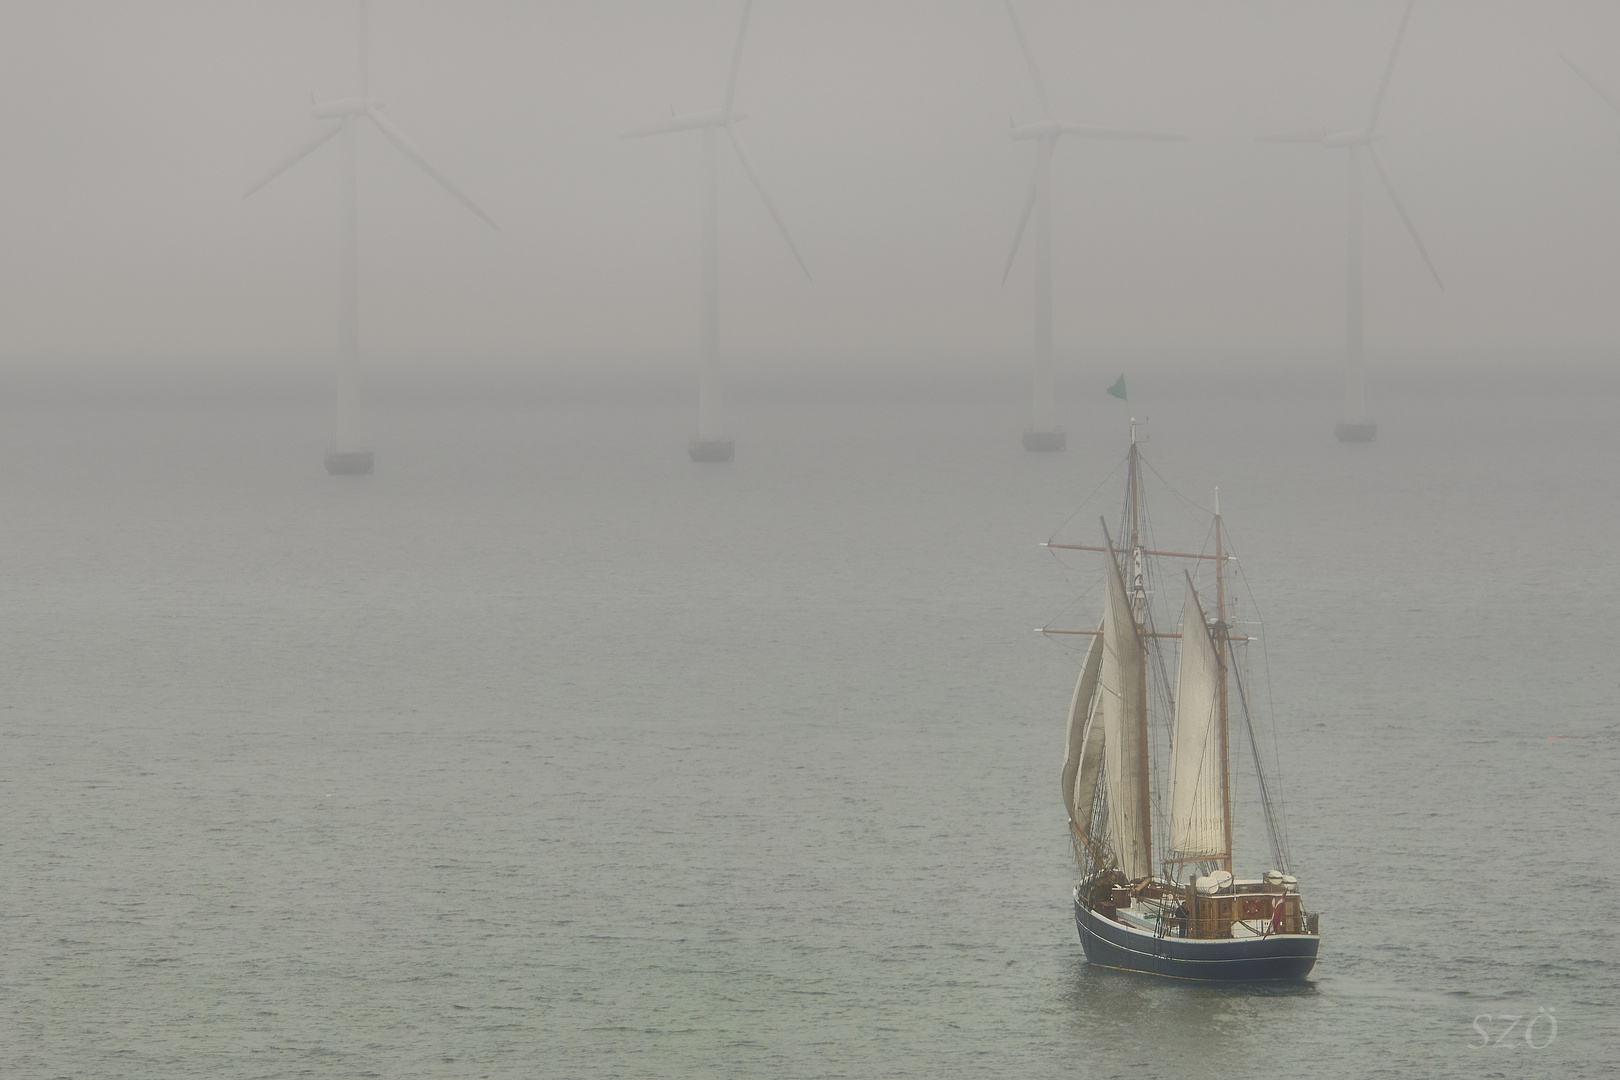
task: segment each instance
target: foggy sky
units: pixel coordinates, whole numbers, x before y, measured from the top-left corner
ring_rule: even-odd
[[[0,362],[12,371],[159,367],[322,370],[337,331],[338,145],[330,144],[247,200],[241,193],[314,130],[309,101],[354,94],[357,17],[348,0],[38,2],[0,7]],[[366,368],[510,366],[588,372],[637,357],[680,366],[697,346],[699,134],[622,141],[619,134],[669,114],[719,106],[741,0],[601,0],[556,5],[499,0],[372,0],[371,86],[390,118],[502,225],[494,233],[367,127],[360,137],[362,337]],[[722,346],[731,357],[789,369],[889,364],[906,371],[1022,362],[1032,333],[1029,241],[1005,288],[999,282],[1036,149],[1008,138],[1008,122],[1040,119],[1038,101],[999,0],[756,0],[736,98],[752,153],[815,277],[807,283],[727,147],[721,153]],[[1300,4],[1283,0],[1170,0],[1145,4],[1018,0],[1059,116],[1084,123],[1186,132],[1190,144],[1059,143],[1053,169],[1055,329],[1059,349],[1331,354],[1343,339],[1345,152],[1253,141],[1268,132],[1364,125],[1404,0]],[[1436,288],[1371,170],[1364,170],[1367,346],[1371,357],[1608,350],[1620,341],[1620,121],[1561,63],[1560,50],[1620,94],[1620,6],[1595,0],[1418,0],[1381,117],[1383,155],[1447,286]]]

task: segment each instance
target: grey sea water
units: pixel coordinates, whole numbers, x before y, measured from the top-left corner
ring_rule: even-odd
[[[1078,649],[1030,628],[1084,624],[1086,569],[1036,546],[1056,533],[1088,543],[1114,495],[1064,524],[1124,455],[1126,407],[1100,396],[1072,416],[1067,454],[1025,454],[1016,407],[997,403],[753,404],[738,412],[738,461],[722,468],[686,462],[687,405],[393,407],[376,416],[377,475],[337,480],[320,471],[321,417],[305,407],[31,406],[0,425],[0,658],[0,1075],[20,1077],[739,1077],[1603,1076],[1620,1057],[1617,820],[1620,466],[1612,400],[1542,398],[1383,402],[1376,444],[1340,446],[1320,401],[1244,398],[1133,403],[1152,415],[1147,459],[1185,494],[1206,503],[1215,484],[1263,623],[1295,868],[1323,922],[1322,958],[1308,987],[1213,990],[1087,967],[1068,900],[1073,872],[1056,780]]]

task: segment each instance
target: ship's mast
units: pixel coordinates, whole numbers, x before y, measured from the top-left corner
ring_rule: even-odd
[[[1145,866],[1152,868],[1152,834],[1150,800],[1150,785],[1149,732],[1147,710],[1147,662],[1148,636],[1146,630],[1146,603],[1144,573],[1144,554],[1140,541],[1140,506],[1139,459],[1136,435],[1136,419],[1131,417],[1131,440],[1128,459],[1128,506],[1130,547],[1132,555],[1132,598],[1133,616],[1137,624],[1137,643],[1142,652],[1142,661],[1139,666],[1138,711],[1135,723],[1138,746],[1138,782],[1139,802],[1138,811],[1144,843]]]
[[[1130,425],[1130,443],[1128,457],[1128,476],[1127,507],[1130,545],[1134,552],[1139,549],[1138,511],[1139,505],[1138,476],[1138,454],[1136,432],[1137,421],[1132,417]]]
[[[1232,814],[1230,792],[1227,657],[1230,641],[1224,603],[1224,558],[1221,515],[1219,508],[1219,493],[1217,487],[1214,524],[1216,567],[1216,622],[1215,629],[1218,676],[1218,693],[1221,781],[1221,790],[1226,848],[1223,858],[1223,869],[1230,873],[1232,869]]]

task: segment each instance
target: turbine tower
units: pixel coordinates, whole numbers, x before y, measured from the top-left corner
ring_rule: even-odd
[[[1035,214],[1035,293],[1032,368],[1032,426],[1023,433],[1024,448],[1030,451],[1060,451],[1066,447],[1066,431],[1057,423],[1053,369],[1050,180],[1051,155],[1059,138],[1066,134],[1086,139],[1124,141],[1186,141],[1187,136],[1132,130],[1103,128],[1059,120],[1054,116],[1044,81],[1010,0],[1003,0],[1027,64],[1046,119],[1033,123],[1011,127],[1012,139],[1036,141],[1036,167],[1003,273],[1002,284],[1006,283],[1031,216]]]
[[[687,130],[701,130],[703,138],[702,237],[700,332],[699,417],[697,436],[689,443],[689,456],[696,462],[725,462],[734,459],[734,441],[726,435],[722,414],[719,327],[719,298],[717,152],[718,131],[723,130],[760,197],[808,280],[811,274],[790,235],[781,214],[769,196],[735,125],[746,117],[732,110],[752,0],[745,1],[722,108],[679,115],[623,135],[627,139]]]
[[[334,137],[341,136],[342,168],[342,207],[340,229],[340,334],[336,360],[334,422],[332,439],[324,460],[329,475],[370,474],[375,462],[362,434],[359,411],[359,357],[360,347],[356,153],[359,122],[368,119],[400,151],[492,228],[499,227],[420,152],[381,111],[386,102],[369,96],[367,58],[369,29],[367,0],[359,0],[358,96],[316,103],[311,118],[326,122],[307,142],[282,161],[243,195],[250,196]]]
[[[1435,266],[1393,184],[1385,164],[1374,143],[1384,136],[1376,125],[1415,0],[1408,0],[1366,127],[1328,134],[1324,131],[1263,137],[1260,141],[1314,143],[1330,149],[1347,149],[1349,202],[1348,207],[1346,345],[1343,378],[1343,404],[1335,432],[1339,441],[1364,442],[1376,439],[1376,424],[1369,418],[1366,401],[1363,337],[1360,152],[1366,152],[1438,287],[1444,288]]]

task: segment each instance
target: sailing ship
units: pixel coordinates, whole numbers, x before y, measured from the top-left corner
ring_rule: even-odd
[[[1212,552],[1157,551],[1147,533],[1137,426],[1132,418],[1122,527],[1117,538],[1102,521],[1102,546],[1050,543],[1048,547],[1102,553],[1106,578],[1102,617],[1097,630],[1044,630],[1089,636],[1090,642],[1072,700],[1061,783],[1080,880],[1073,893],[1074,914],[1085,956],[1094,965],[1202,981],[1300,980],[1311,972],[1320,946],[1318,915],[1306,910],[1297,879],[1289,871],[1285,841],[1249,709],[1249,695],[1239,650],[1251,640],[1228,620],[1228,553],[1217,500],[1211,532]],[[1257,877],[1235,877],[1233,862],[1233,713],[1248,739],[1273,866]],[[1153,597],[1183,594],[1179,627],[1160,631]],[[1172,684],[1170,652],[1177,652]]]

